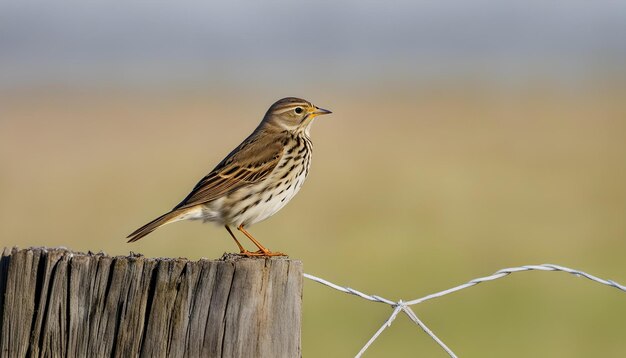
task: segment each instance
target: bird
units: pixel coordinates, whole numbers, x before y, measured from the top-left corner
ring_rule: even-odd
[[[312,154],[312,143],[310,139],[310,131],[312,123],[317,116],[331,114],[329,110],[318,107],[306,100],[288,96],[272,104],[255,130],[211,171],[198,182],[187,196],[171,210],[134,231],[127,237],[129,243],[137,241],[163,225],[184,220],[200,220],[224,226],[238,247],[241,255],[248,256],[286,256],[281,252],[272,252],[265,247],[247,231],[248,227],[270,217],[284,207],[299,191],[309,173]],[[231,230],[231,226],[235,227],[249,239],[259,250],[253,252],[246,250]]]

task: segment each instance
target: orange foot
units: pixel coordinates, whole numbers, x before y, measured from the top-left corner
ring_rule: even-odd
[[[268,250],[259,250],[255,252],[251,252],[247,250],[245,250],[240,252],[240,256],[241,255],[248,257],[261,257],[266,256],[264,257],[281,256],[287,256],[286,254],[279,252],[272,252]]]

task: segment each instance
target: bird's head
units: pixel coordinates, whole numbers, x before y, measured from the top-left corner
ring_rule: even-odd
[[[308,134],[313,119],[318,116],[332,113],[331,111],[324,109],[318,107],[305,100],[292,97],[288,97],[277,101],[270,107],[265,116],[263,122],[267,125],[269,125],[294,132],[303,132]]]

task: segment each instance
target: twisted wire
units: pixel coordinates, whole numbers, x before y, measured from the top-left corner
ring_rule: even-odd
[[[578,277],[582,277],[597,283],[612,287],[626,293],[626,286],[620,284],[612,280],[604,279],[595,276],[582,271],[552,264],[542,264],[540,265],[527,265],[516,267],[502,269],[496,272],[491,275],[473,279],[463,284],[416,299],[409,301],[400,300],[396,302],[376,295],[369,295],[349,287],[344,287],[333,283],[324,279],[305,273],[304,277],[342,292],[360,297],[369,301],[388,304],[394,308],[390,316],[368,341],[358,353],[355,357],[360,358],[385,329],[389,327],[396,318],[400,312],[404,312],[407,316],[427,334],[451,357],[456,358],[456,354],[424,324],[410,307],[410,306],[447,295],[476,285],[484,282],[496,280],[517,272],[538,271],[554,271],[565,272]]]

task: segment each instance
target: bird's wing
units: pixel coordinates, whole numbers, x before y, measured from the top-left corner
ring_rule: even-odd
[[[228,155],[220,164],[196,184],[194,188],[183,201],[172,210],[184,209],[209,202],[237,189],[260,182],[267,177],[275,168],[283,155],[283,144],[281,139],[268,136],[257,136],[253,134]]]

